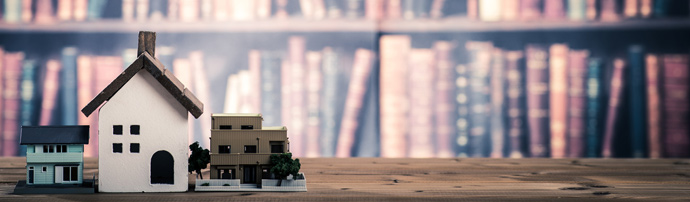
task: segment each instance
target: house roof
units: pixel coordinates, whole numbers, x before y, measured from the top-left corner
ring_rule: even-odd
[[[88,144],[89,140],[89,125],[80,125],[78,126],[22,126],[21,128],[20,145],[39,144]]]
[[[147,71],[188,111],[197,119],[203,113],[203,103],[199,100],[174,76],[172,72],[164,68],[161,62],[155,58],[151,56],[148,52],[144,51],[139,57],[89,103],[81,110],[87,117],[102,104],[111,98],[138,72],[142,69]]]

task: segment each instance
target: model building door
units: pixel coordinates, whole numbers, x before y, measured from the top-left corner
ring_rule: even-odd
[[[55,166],[55,183],[74,183],[78,182],[78,167],[76,166]]]
[[[165,151],[158,151],[153,155],[151,159],[150,182],[152,184],[174,184],[174,160],[172,156],[169,152]]]
[[[256,183],[256,166],[244,166],[244,174],[243,179],[244,177],[244,183]]]
[[[32,166],[33,167],[29,167],[28,176],[28,184],[33,184],[34,182],[34,167]]]

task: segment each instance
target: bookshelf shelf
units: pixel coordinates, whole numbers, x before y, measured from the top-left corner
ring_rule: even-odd
[[[375,21],[363,20],[313,20],[290,19],[286,20],[243,21],[227,22],[164,22],[126,22],[119,20],[107,20],[88,22],[64,22],[49,24],[0,24],[0,32],[10,33],[15,32],[27,32],[76,33],[80,32],[89,33],[133,33],[143,30],[152,30],[161,33],[200,33],[204,32],[217,33],[222,33],[279,32],[375,32],[377,24]]]
[[[450,19],[386,20],[379,22],[371,20],[307,20],[299,19],[225,22],[146,22],[142,23],[136,22],[125,22],[118,20],[109,20],[89,22],[66,22],[50,24],[0,24],[0,32],[10,33],[15,32],[35,32],[76,33],[80,32],[91,33],[130,33],[142,30],[152,30],[165,33],[198,33],[202,32],[219,33],[246,33],[277,32],[373,32],[396,33],[419,32],[440,32],[457,33],[490,32],[537,31],[607,30],[676,29],[690,28],[690,19],[636,20],[605,22],[567,21],[534,21],[486,22],[457,18]]]
[[[466,19],[459,19],[455,19],[427,20],[406,20],[386,21],[380,24],[380,31],[388,33],[403,32],[455,32],[459,33],[468,32],[502,32],[525,31],[570,31],[575,30],[579,31],[584,30],[611,30],[660,29],[673,29],[690,28],[690,20],[686,19],[641,20],[617,21],[613,22],[563,21],[514,21],[492,22],[484,22]]]

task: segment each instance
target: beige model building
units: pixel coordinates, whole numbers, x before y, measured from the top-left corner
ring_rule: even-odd
[[[270,155],[276,153],[285,153],[289,152],[289,142],[287,136],[287,128],[283,126],[273,127],[262,127],[263,118],[261,114],[212,114],[211,145],[211,159],[210,163],[211,179],[240,179],[241,184],[254,184],[261,185],[261,180],[271,178],[270,167]]]

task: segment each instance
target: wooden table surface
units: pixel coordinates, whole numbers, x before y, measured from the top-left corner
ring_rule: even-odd
[[[690,201],[690,159],[401,159],[359,158],[339,159],[323,158],[301,159],[302,167],[308,182],[308,192],[197,192],[189,191],[185,193],[132,193],[122,194],[102,193],[82,195],[11,195],[17,180],[25,179],[25,159],[20,157],[13,158],[0,158],[0,201],[227,201],[288,201],[312,201],[316,200],[335,201],[543,201],[547,200],[570,201],[594,200],[653,201]],[[85,176],[92,176],[97,173],[97,159],[86,158]],[[190,175],[190,184],[194,183],[193,175]],[[208,178],[208,170],[204,176]]]

